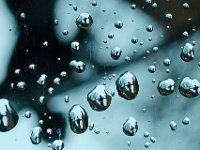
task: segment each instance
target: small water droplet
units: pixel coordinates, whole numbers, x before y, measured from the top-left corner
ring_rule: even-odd
[[[59,140],[54,140],[51,146],[52,148],[52,150],[62,150],[64,148],[64,144],[62,140],[58,139]]]
[[[167,96],[173,93],[175,89],[175,83],[173,79],[165,79],[167,80],[160,81],[158,85],[158,90],[161,95],[166,96]]]
[[[192,44],[188,43],[187,42],[182,50],[182,51],[180,55],[180,56],[183,61],[188,62],[192,61],[194,58],[194,46]]]
[[[187,117],[185,117],[182,121],[183,125],[188,125],[190,123],[190,119]]]
[[[137,121],[136,121],[134,117],[129,117],[129,119],[127,119],[123,125],[123,132],[128,136],[133,136],[137,133],[138,129]]]
[[[42,128],[40,127],[34,127],[31,134],[30,138],[32,143],[35,144],[39,144],[41,142],[42,132]]]
[[[70,65],[71,68],[78,73],[81,73],[85,70],[86,66],[84,62],[80,61],[72,60],[69,65]]]
[[[118,60],[120,58],[122,51],[119,47],[116,47],[112,49],[111,52],[111,56],[114,60]]]
[[[27,118],[30,118],[31,117],[31,113],[32,112],[28,111],[23,115]]]
[[[115,22],[114,26],[118,29],[121,29],[123,26],[123,22],[119,20],[115,21]]]
[[[200,84],[198,80],[196,79],[192,79],[188,77],[185,77],[181,82],[179,86],[179,90],[182,95],[189,98],[195,97],[199,95],[200,93]]]
[[[175,131],[177,128],[177,123],[175,121],[171,121],[170,123],[170,127],[172,131]]]
[[[146,28],[146,29],[148,32],[152,32],[153,30],[153,26],[152,25],[148,25]]]
[[[39,84],[37,85],[44,86],[46,84],[47,80],[47,75],[43,74],[38,78],[37,82]]]
[[[71,50],[74,54],[75,53],[80,51],[80,46],[79,42],[75,41],[74,41],[72,42],[71,43]]]
[[[91,14],[85,13],[81,13],[76,20],[76,24],[78,28],[83,29],[87,29],[93,24],[93,20],[91,16],[89,15]]]
[[[157,70],[156,69],[155,65],[151,65],[148,67],[148,71],[151,73],[153,73]]]
[[[17,83],[17,88],[20,90],[25,90],[26,86],[26,83],[23,81],[21,81]]]

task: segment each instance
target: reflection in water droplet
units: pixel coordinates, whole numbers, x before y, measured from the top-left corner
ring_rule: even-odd
[[[160,81],[158,85],[158,90],[161,95],[166,96],[167,96],[174,92],[175,88],[175,83],[173,79],[165,79],[167,80]]]
[[[62,150],[64,148],[64,144],[62,140],[58,139],[60,140],[57,140],[53,141],[52,146],[51,144],[52,150]]]
[[[109,93],[105,87],[106,86],[100,85],[98,85],[88,93],[87,98],[87,99],[89,103],[91,108],[96,111],[103,111],[107,109],[110,105],[111,103],[112,97]]]
[[[128,136],[133,136],[137,133],[138,129],[137,121],[136,121],[134,117],[129,117],[129,119],[127,119],[125,123],[123,125],[123,132]]]
[[[33,128],[30,138],[32,143],[35,144],[39,144],[41,141],[42,132],[42,128],[40,127],[37,127]]]
[[[137,79],[133,73],[127,71],[123,73],[118,77],[118,79],[116,81],[116,86],[119,96],[120,96],[128,100],[130,100],[134,99],[137,95],[139,91],[139,85]]]
[[[19,117],[17,113],[10,104],[8,100],[6,99],[0,99],[0,132],[6,132],[12,129],[17,125]]]
[[[76,104],[77,105],[72,106],[70,110],[69,111],[69,121],[71,129],[74,133],[80,134],[86,131],[88,126],[88,117],[87,113],[84,108],[83,109],[80,105]]]
[[[181,82],[179,86],[179,90],[182,95],[189,98],[195,97],[199,95],[200,91],[200,84],[198,80],[189,78],[190,77],[185,77]]]
[[[194,58],[194,46],[192,44],[188,43],[187,42],[182,50],[182,51],[180,55],[180,56],[183,61],[188,62],[192,61]]]
[[[87,13],[81,13],[76,20],[76,24],[78,28],[79,27],[81,29],[87,29],[93,24],[93,20],[91,16]]]

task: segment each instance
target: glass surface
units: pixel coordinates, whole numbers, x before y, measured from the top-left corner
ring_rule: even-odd
[[[84,150],[88,149],[101,150],[137,150],[141,149],[162,150],[200,150],[199,136],[200,130],[199,96],[200,92],[200,47],[199,43],[200,37],[200,1],[194,0],[86,0],[0,0],[0,122],[0,149],[13,150]]]

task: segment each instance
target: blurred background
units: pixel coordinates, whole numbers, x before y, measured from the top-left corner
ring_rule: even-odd
[[[0,56],[1,60],[0,67],[0,96],[9,100],[13,107],[18,112],[19,120],[15,128],[7,132],[0,132],[0,146],[8,150],[14,149],[18,150],[26,148],[32,150],[51,149],[51,143],[58,138],[57,129],[62,129],[60,138],[65,144],[63,150],[79,150],[84,149],[107,150],[129,149],[134,150],[142,149],[163,150],[196,150],[200,148],[198,137],[200,133],[199,97],[187,98],[180,94],[179,85],[182,79],[186,77],[199,80],[200,66],[199,40],[200,36],[199,25],[200,11],[200,3],[194,0],[93,0],[40,0],[36,1],[32,0],[1,0],[0,5],[0,16],[1,20],[0,27]],[[93,131],[87,130],[82,134],[76,134],[71,131],[68,120],[69,110],[74,104],[78,104],[86,110],[90,123],[94,122],[95,126]],[[129,101],[119,96],[115,84],[116,79],[126,71],[130,71],[136,76],[140,89],[135,100]],[[113,94],[111,106],[106,110],[99,113],[90,108],[86,95],[98,84],[104,84],[108,91]],[[138,130],[135,136],[130,137],[124,134],[122,129],[123,123],[132,115],[138,122]],[[168,96],[162,96],[157,88],[159,82],[169,78],[175,80],[175,91]],[[76,20],[81,13],[90,13],[93,23],[86,31],[77,27]],[[186,43],[193,43],[195,52],[194,59],[190,62],[186,62],[181,59],[180,54]],[[32,129],[37,126],[41,126],[43,131],[41,144],[36,145],[32,144],[30,138]],[[86,67],[82,73],[78,73],[69,65],[72,60],[84,62]],[[111,50],[118,46],[122,51],[120,58],[115,61],[111,56]],[[77,53],[72,52],[70,43],[74,41],[78,41],[81,50]],[[47,83],[43,86],[38,86],[37,82],[42,74],[47,75]],[[177,124],[177,129],[172,131],[169,124],[174,120]],[[189,125],[183,125],[182,120],[187,116],[191,121]],[[171,64],[167,67],[162,62],[167,58],[171,60]],[[116,21],[121,21],[124,25],[119,28],[115,26]],[[153,65],[156,69],[155,73],[151,73],[148,68]],[[27,111],[31,112],[31,117],[27,119],[24,115]],[[25,82],[24,88],[19,88],[19,82]],[[157,139],[155,143],[150,140],[151,136]],[[144,137],[144,132],[149,132],[149,137]],[[48,134],[47,129],[52,129],[52,135]],[[152,31],[147,30],[149,25],[153,27]],[[30,68],[31,63],[35,65],[36,69]],[[67,95],[70,102],[65,101]],[[137,39],[134,44],[133,38]]]

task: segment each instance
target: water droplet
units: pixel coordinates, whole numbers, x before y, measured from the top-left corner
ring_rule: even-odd
[[[92,131],[93,130],[95,126],[94,122],[91,122],[89,125],[89,130]]]
[[[136,9],[136,4],[132,4],[131,7],[132,9]]]
[[[87,29],[93,24],[93,20],[91,16],[87,13],[81,13],[76,20],[76,24],[78,28],[83,29]]]
[[[78,52],[80,51],[80,47],[79,44],[80,46],[79,42],[75,41],[73,42],[71,42],[71,50],[73,53]]]
[[[114,34],[113,33],[109,33],[108,36],[109,40],[110,39],[114,38]]]
[[[56,79],[55,77],[53,81],[55,85],[59,85],[60,83],[60,78],[56,77]]]
[[[47,134],[50,135],[54,132],[53,131],[51,128],[48,128],[46,131]]]
[[[26,18],[26,14],[25,13],[22,13],[20,14],[20,18],[23,22]]]
[[[62,33],[64,36],[68,35],[69,31],[67,30],[63,30]]]
[[[110,105],[111,103],[112,97],[105,87],[106,86],[101,85],[97,85],[96,87],[89,92],[87,96],[87,100],[89,103],[91,108],[96,111],[103,111],[107,109]]]
[[[167,58],[165,60],[164,58],[163,64],[166,66],[170,66],[171,62],[171,60]]]
[[[148,25],[146,28],[146,29],[148,32],[152,32],[153,30],[153,26],[152,25]]]
[[[81,73],[85,70],[86,66],[85,63],[84,63],[81,61],[72,60],[69,65],[71,65],[69,66],[77,72],[77,73]]]
[[[97,6],[97,1],[93,1],[92,4],[92,6]]]
[[[20,90],[25,90],[26,86],[26,83],[23,81],[21,81],[17,83],[17,88]]]
[[[138,129],[137,121],[136,121],[134,117],[129,117],[129,119],[127,119],[125,123],[123,125],[123,132],[128,136],[133,136],[137,133]]]
[[[123,73],[118,77],[118,79],[116,81],[116,86],[119,96],[120,96],[128,100],[130,100],[134,99],[137,95],[139,91],[139,85],[137,79],[133,73],[127,71]]]
[[[182,121],[183,125],[188,125],[190,123],[190,119],[187,117],[185,117]]]
[[[138,43],[138,38],[137,37],[133,37],[131,40],[132,43],[134,44]]]
[[[157,70],[156,69],[155,65],[151,65],[148,67],[148,71],[151,73],[153,73]]]
[[[95,128],[94,131],[95,134],[100,134],[101,130],[97,128]]]
[[[30,138],[32,143],[35,144],[39,144],[41,142],[42,132],[42,128],[40,127],[37,127],[33,128]]]
[[[48,90],[49,95],[50,94],[53,94],[54,90],[54,88],[50,87]]]
[[[45,97],[46,96],[41,96],[39,97],[39,101],[42,105],[44,103]]]
[[[153,143],[157,142],[156,141],[156,138],[154,137],[150,137],[150,141]]]
[[[172,79],[165,79],[167,80],[160,81],[158,85],[158,90],[161,95],[166,96],[167,96],[174,92],[175,88],[175,81]]]
[[[170,127],[172,131],[175,131],[177,128],[177,123],[175,121],[171,121],[170,123]]]
[[[10,104],[8,100],[6,99],[0,99],[0,132],[6,132],[12,129],[17,125],[19,117],[17,113]]]
[[[119,47],[115,47],[115,48],[111,50],[111,56],[114,60],[118,60],[120,58],[122,51]]]
[[[88,117],[87,113],[84,108],[83,109],[80,105],[76,104],[77,105],[72,106],[70,110],[69,111],[69,121],[71,129],[74,133],[80,134],[86,131],[88,126]]]
[[[194,46],[192,44],[188,43],[187,42],[182,50],[181,54],[180,55],[181,59],[186,62],[189,62],[193,60],[194,56]]]
[[[115,22],[114,26],[118,29],[121,29],[123,26],[123,22],[119,20],[115,21]]]
[[[153,3],[152,6],[152,8],[157,8],[158,4],[157,6],[157,3]]]
[[[185,77],[181,82],[179,86],[179,90],[182,95],[189,98],[195,97],[199,95],[200,91],[200,84],[198,80],[196,79],[192,79],[188,77]]]
[[[185,9],[189,9],[189,4],[187,3],[183,3],[183,8]]]
[[[30,64],[29,67],[30,72],[31,71],[35,71],[36,69],[36,65],[34,64]]]
[[[67,74],[66,71],[62,71],[60,74],[61,77],[64,78],[68,75]]]
[[[60,140],[54,140],[51,146],[52,148],[52,150],[62,150],[64,148],[64,144],[62,140],[58,139]]]
[[[149,148],[150,147],[150,143],[149,142],[145,142],[144,146],[145,148]]]
[[[48,42],[46,41],[43,42],[43,47],[48,47]]]
[[[38,78],[37,82],[39,84],[37,85],[44,86],[46,84],[47,80],[47,75],[43,74]]]
[[[168,13],[165,15],[166,20],[168,21],[172,20],[173,17],[172,14]]]
[[[14,72],[16,76],[19,76],[21,73],[21,69],[16,69]]]
[[[149,137],[150,133],[146,131],[145,133],[144,131],[144,136],[145,138]]]
[[[65,102],[68,103],[69,101],[69,96],[65,96]]]
[[[28,111],[23,115],[27,118],[30,118],[31,117],[31,113],[32,112]]]

